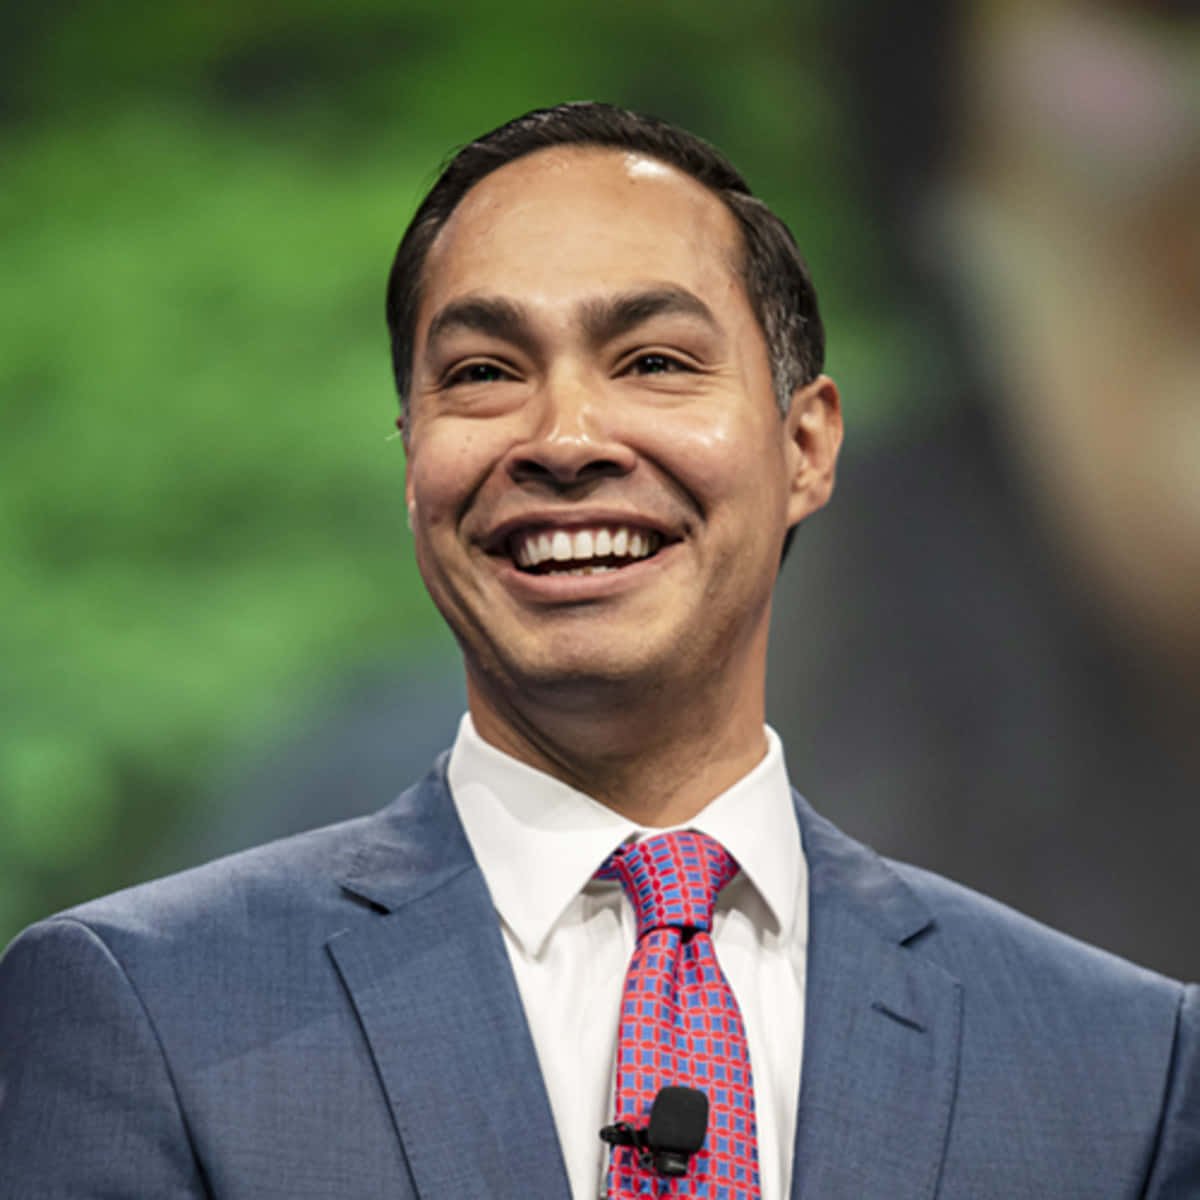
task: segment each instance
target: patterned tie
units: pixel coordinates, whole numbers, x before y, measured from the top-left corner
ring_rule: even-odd
[[[617,849],[596,874],[599,879],[619,879],[637,913],[637,943],[628,969],[622,1003],[616,1081],[615,1120],[645,1129],[653,1100],[662,1086],[696,1087],[706,1093],[711,1107],[704,1147],[691,1157],[686,1175],[668,1179],[641,1165],[633,1147],[615,1147],[609,1164],[609,1200],[631,1200],[635,1197],[687,1197],[696,1200],[760,1200],[752,1077],[743,1023],[734,995],[716,959],[710,931],[716,895],[739,867],[717,841],[703,834],[687,831],[659,835]]]

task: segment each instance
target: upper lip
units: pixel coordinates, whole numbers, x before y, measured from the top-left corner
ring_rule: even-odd
[[[508,554],[511,538],[518,533],[530,533],[546,529],[572,530],[599,527],[620,527],[657,533],[664,543],[679,540],[679,535],[668,528],[663,522],[639,513],[609,509],[596,509],[587,511],[542,509],[516,515],[495,525],[480,542],[487,553]]]

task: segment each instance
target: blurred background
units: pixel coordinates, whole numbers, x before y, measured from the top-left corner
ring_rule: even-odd
[[[818,284],[849,431],[837,496],[800,532],[778,588],[768,702],[796,783],[819,809],[882,850],[935,868],[1130,958],[1176,974],[1200,977],[1200,21],[1195,3],[931,2],[922,6],[782,0],[490,5],[478,0],[257,0],[53,0],[7,9],[0,79],[0,946],[28,921],[85,898],[281,834],[377,808],[420,775],[452,735],[464,702],[455,648],[423,593],[411,556],[382,311],[389,260],[411,212],[450,149],[527,108],[572,98],[602,98],[666,116],[715,141],[795,231]]]

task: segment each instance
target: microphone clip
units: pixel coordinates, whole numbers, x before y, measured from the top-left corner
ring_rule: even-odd
[[[708,1114],[708,1101],[704,1093],[696,1089],[676,1087],[666,1087],[661,1089],[652,1106],[648,1128],[640,1129],[623,1120],[600,1129],[600,1138],[609,1145],[633,1148],[640,1168],[665,1177],[681,1177],[687,1173],[690,1156],[701,1148],[705,1136]]]
[[[646,1171],[652,1170],[661,1176],[676,1177],[686,1174],[688,1156],[672,1150],[652,1147],[648,1144],[646,1129],[638,1129],[626,1122],[619,1122],[601,1128],[600,1138],[611,1146],[633,1147],[639,1166]]]

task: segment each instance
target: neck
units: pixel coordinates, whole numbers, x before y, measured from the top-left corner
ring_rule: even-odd
[[[501,702],[468,674],[468,696],[475,729],[485,741],[513,757],[559,779],[638,824],[653,828],[685,823],[757,765],[766,752],[762,685],[748,687],[743,695],[692,696],[683,705],[676,694],[642,697],[634,704],[627,695],[608,697],[608,702],[571,706],[560,697],[505,696]]]

